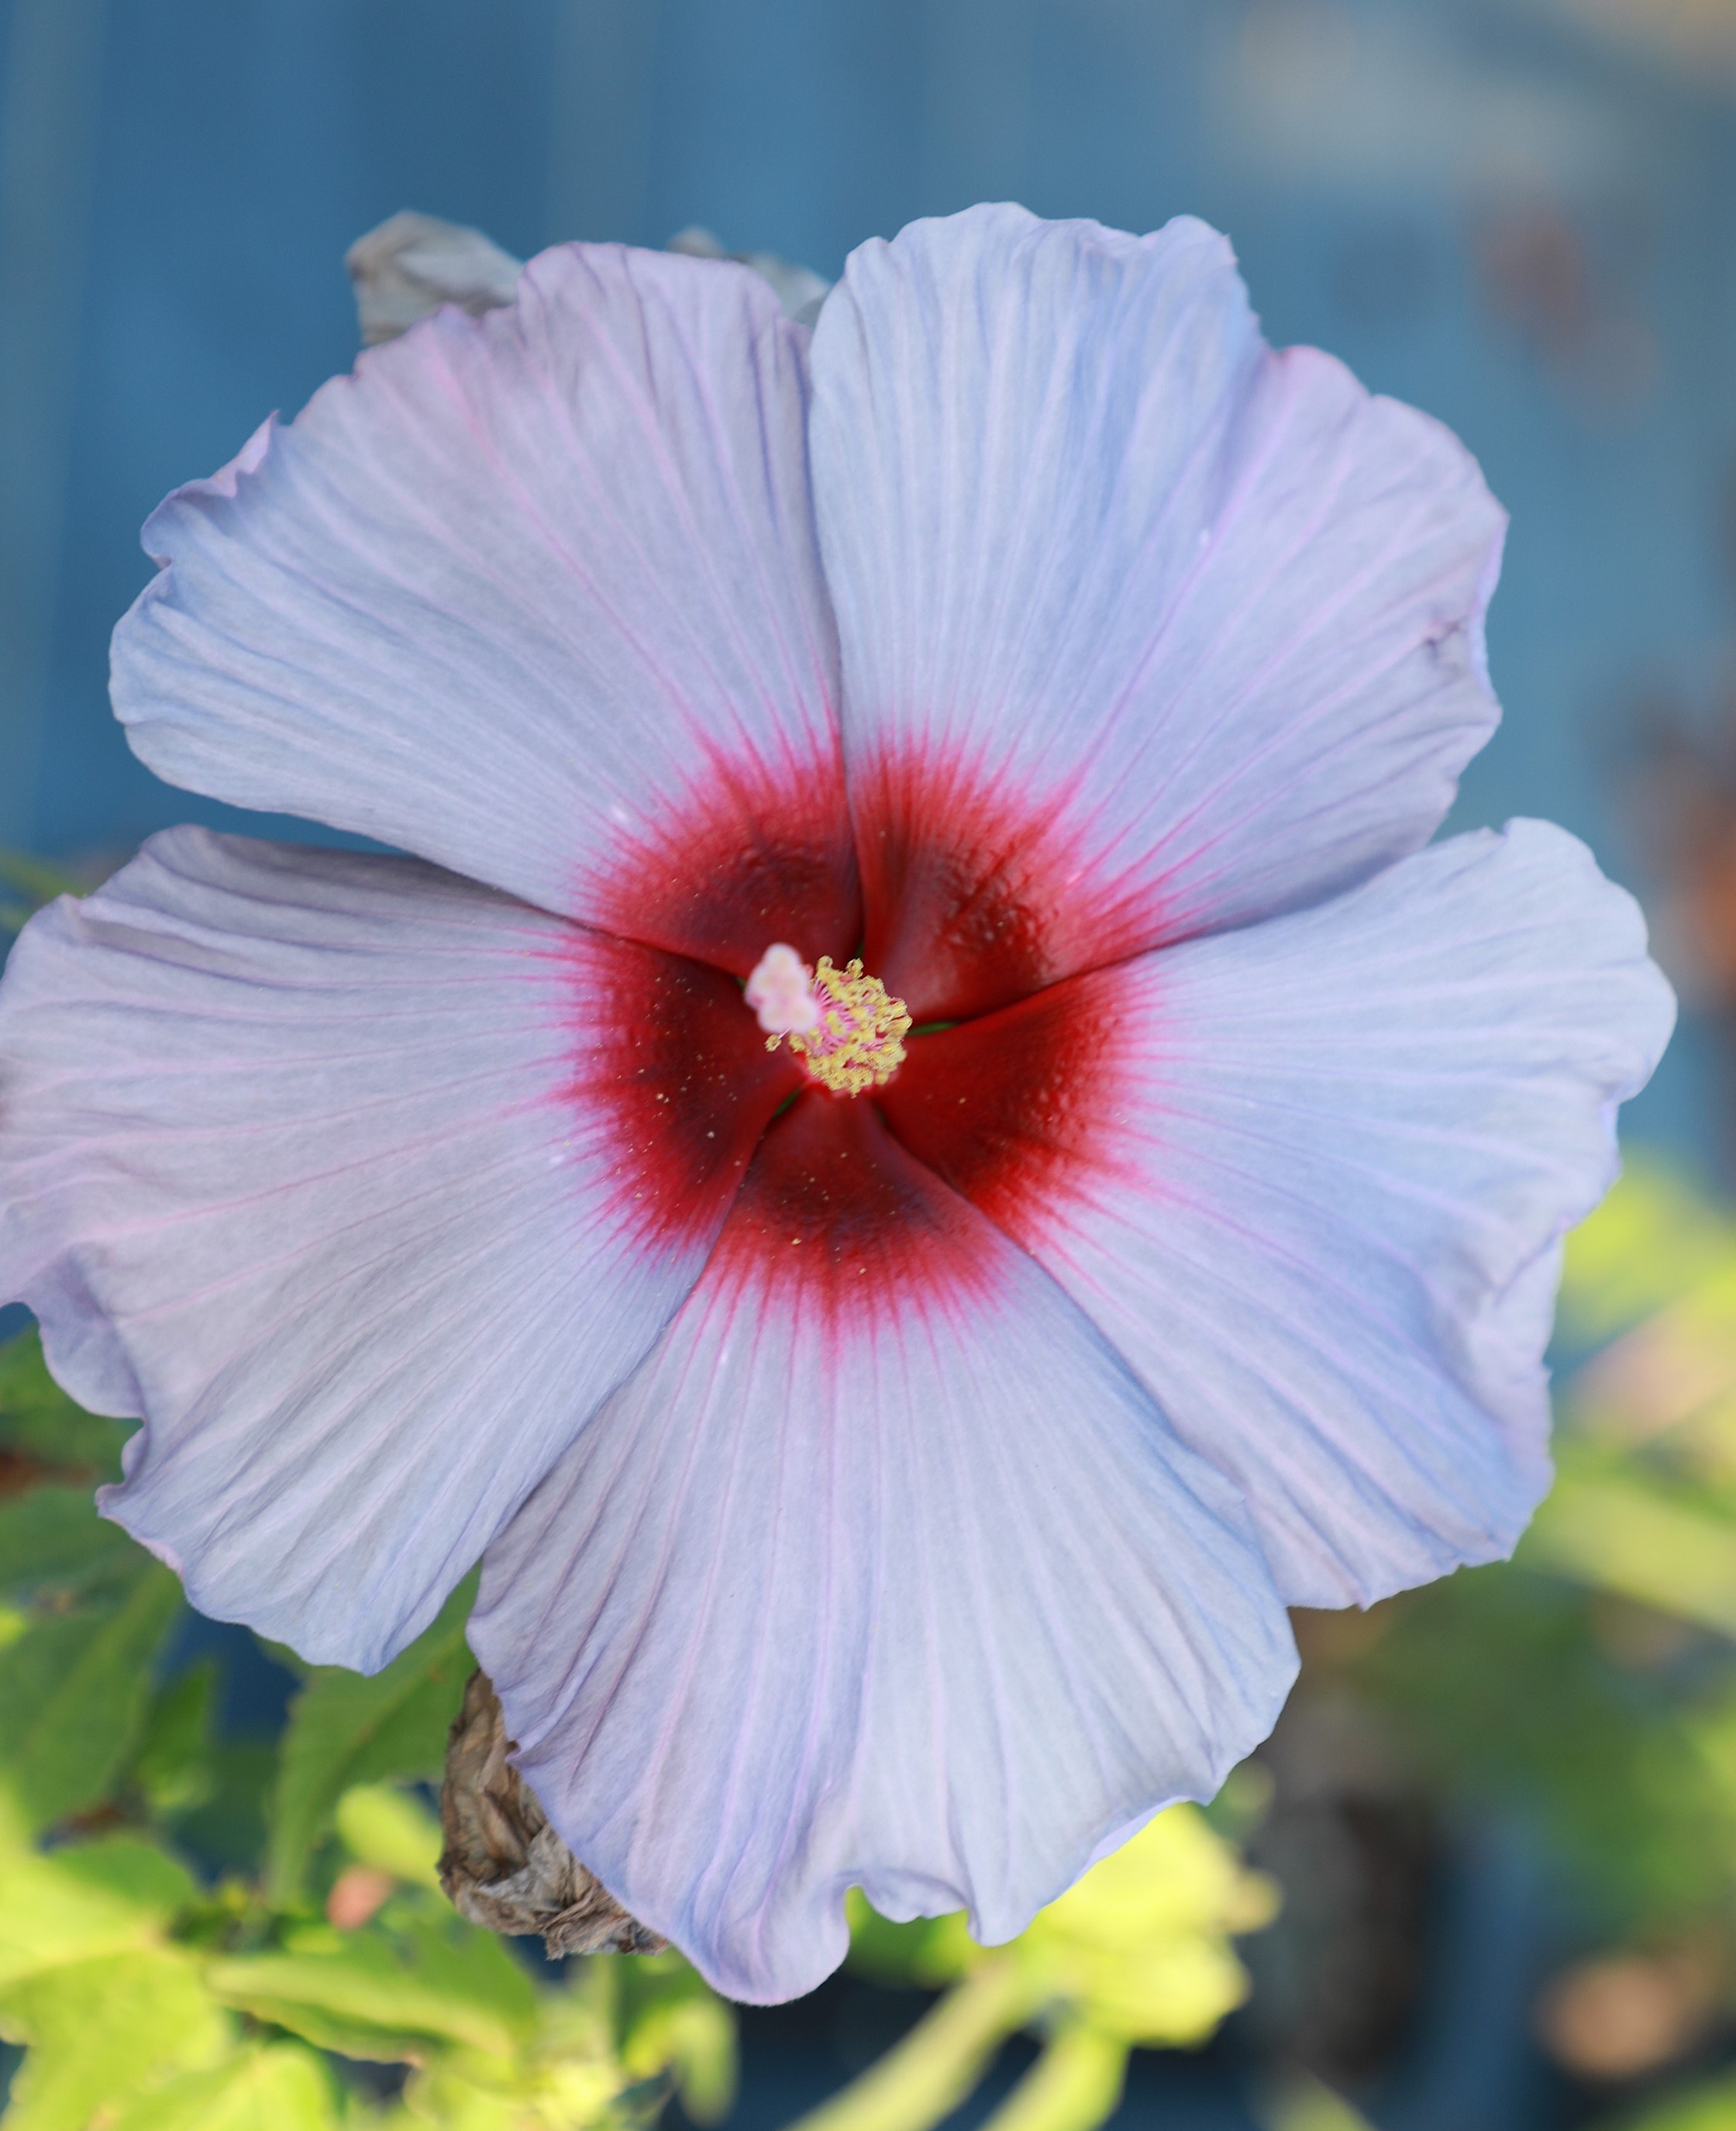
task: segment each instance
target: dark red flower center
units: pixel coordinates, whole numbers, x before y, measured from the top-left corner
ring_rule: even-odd
[[[755,779],[753,796],[727,778],[672,809],[655,845],[634,845],[592,893],[615,938],[587,934],[574,956],[587,1025],[610,1032],[600,1092],[621,1156],[617,1171],[634,1230],[649,1244],[712,1230],[731,1208],[719,1248],[730,1267],[847,1314],[882,1303],[911,1283],[981,1277],[984,1231],[957,1203],[961,1198],[1015,1239],[1086,1171],[1112,1097],[1117,1057],[1102,984],[1073,977],[1140,946],[1150,914],[1124,912],[1090,885],[1090,868],[1042,815],[947,766],[892,762],[853,780],[851,812],[835,770]],[[787,942],[808,964],[858,955],[913,1017],[905,1061],[887,1082],[859,1096],[838,1096],[814,1084],[787,1050],[769,1051],[742,985],[773,942]],[[594,1061],[574,1094],[595,1100],[600,1089]]]

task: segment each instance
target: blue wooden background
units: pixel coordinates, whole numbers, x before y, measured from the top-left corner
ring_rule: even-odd
[[[834,272],[861,237],[989,196],[1143,229],[1188,208],[1231,232],[1271,337],[1327,345],[1374,384],[1437,412],[1470,441],[1514,520],[1490,635],[1507,724],[1466,783],[1465,821],[1544,812],[1587,836],[1613,871],[1640,871],[1622,794],[1640,707],[1659,697],[1709,707],[1731,657],[1730,442],[1736,391],[1733,103],[1713,74],[1578,28],[1565,0],[0,0],[0,839],[55,855],[119,849],[170,820],[219,812],[157,786],[128,755],[104,704],[108,631],[147,574],[136,529],[164,491],[224,461],[269,408],[293,410],[354,348],[342,250],[359,232],[404,204],[477,223],[520,252],[571,235],[658,242],[690,222]],[[1723,1147],[1722,1045],[1693,1026],[1635,1117],[1636,1130],[1686,1147]]]

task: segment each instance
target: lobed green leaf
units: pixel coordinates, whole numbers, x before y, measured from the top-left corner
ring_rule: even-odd
[[[336,1808],[336,1825],[343,1846],[358,1862],[375,1867],[407,1884],[440,1892],[438,1864],[443,1843],[440,1823],[431,1812],[403,1791],[380,1784],[362,1784],[346,1792]]]
[[[155,1944],[173,1918],[197,1896],[195,1884],[184,1868],[153,1844],[130,1836],[112,1836],[45,1855],[26,1846],[0,1848],[0,1991],[74,1963]]]
[[[41,1482],[0,1501],[0,1589],[22,1592],[45,1582],[74,1587],[124,1564],[138,1552],[134,1543],[120,1527],[98,1515],[90,1487]]]
[[[109,2120],[105,2131],[334,2131],[342,2121],[339,2095],[327,2066],[315,2053],[296,2043],[280,2042],[248,2047],[215,2066],[185,2072],[151,2086]]]
[[[215,1660],[207,1657],[159,1687],[151,1698],[132,1759],[130,1777],[155,1814],[170,1815],[208,1803],[217,1789],[214,1711],[218,1674]]]
[[[359,1784],[395,1779],[437,1780],[442,1772],[447,1736],[474,1664],[463,1636],[476,1587],[470,1578],[452,1595],[430,1628],[380,1674],[368,1676],[332,1667],[314,1668],[292,1705],[282,1746],[270,1841],[266,1887],[274,1902],[291,1906],[301,1897],[313,1850],[332,1822],[343,1794]]]
[[[537,2008],[533,1985],[497,1939],[444,1917],[437,1923],[409,1922],[393,1932],[375,1927],[347,1934],[320,1927],[299,1932],[285,1951],[217,1961],[209,1972],[211,1988],[224,2002],[328,2048],[377,2061],[423,2061],[431,2044],[445,2044],[509,2059],[534,2032]]]
[[[58,1386],[48,1372],[37,1332],[33,1328],[0,1345],[0,1449],[50,1468],[89,1472],[102,1478],[119,1478],[120,1450],[130,1425],[88,1413]]]
[[[0,1987],[0,2038],[26,2045],[29,2053],[14,2080],[6,2131],[87,2131],[98,2110],[132,2100],[156,2074],[212,2065],[232,2045],[235,2030],[231,2018],[211,2000],[193,1959],[175,1948],[148,1945],[38,1971]]]
[[[137,1736],[150,1697],[152,1665],[183,1602],[177,1578],[141,1553],[118,1594],[81,1611],[31,1620],[24,1632],[0,1650],[0,1707],[7,1712],[4,1733],[0,1735],[0,1776],[31,1828],[42,1830],[93,1806],[107,1796]]]

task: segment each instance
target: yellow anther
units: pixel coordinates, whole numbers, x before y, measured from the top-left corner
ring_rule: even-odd
[[[890,997],[879,979],[864,975],[860,960],[852,960],[843,972],[836,969],[828,956],[821,956],[815,968],[811,989],[819,1009],[818,1024],[810,1030],[772,1035],[766,1047],[773,1051],[787,1042],[813,1078],[834,1092],[853,1096],[889,1080],[906,1056],[902,1039],[912,1023],[901,1000]]]

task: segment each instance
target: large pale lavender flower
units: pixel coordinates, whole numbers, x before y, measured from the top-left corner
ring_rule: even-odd
[[[851,1883],[892,1916],[968,1905],[979,1937],[1001,1938],[1165,1800],[1207,1793],[1271,1724],[1294,1664],[1284,1606],[1357,1603],[1509,1548],[1547,1482],[1545,1346],[1561,1237],[1610,1179],[1614,1104],[1643,1082],[1671,1019],[1634,907],[1569,836],[1536,821],[1423,848],[1495,718],[1481,639],[1504,520],[1455,439],[1313,351],[1265,347],[1222,240],[1190,220],[1140,239],[995,207],[858,250],[811,335],[732,264],[575,246],[533,262],[509,309],[429,319],[162,507],[146,536],[163,568],[117,634],[114,701],[141,758],[183,786],[370,833],[416,857],[354,855],[171,831],[97,894],[37,918],[4,979],[1,1276],[39,1313],[55,1372],[87,1405],[145,1419],[106,1510],[181,1571],[194,1602],[330,1662],[380,1666],[482,1557],[473,1640],[552,1821],[619,1900],[743,1998],[799,1992],[840,1958]]]

